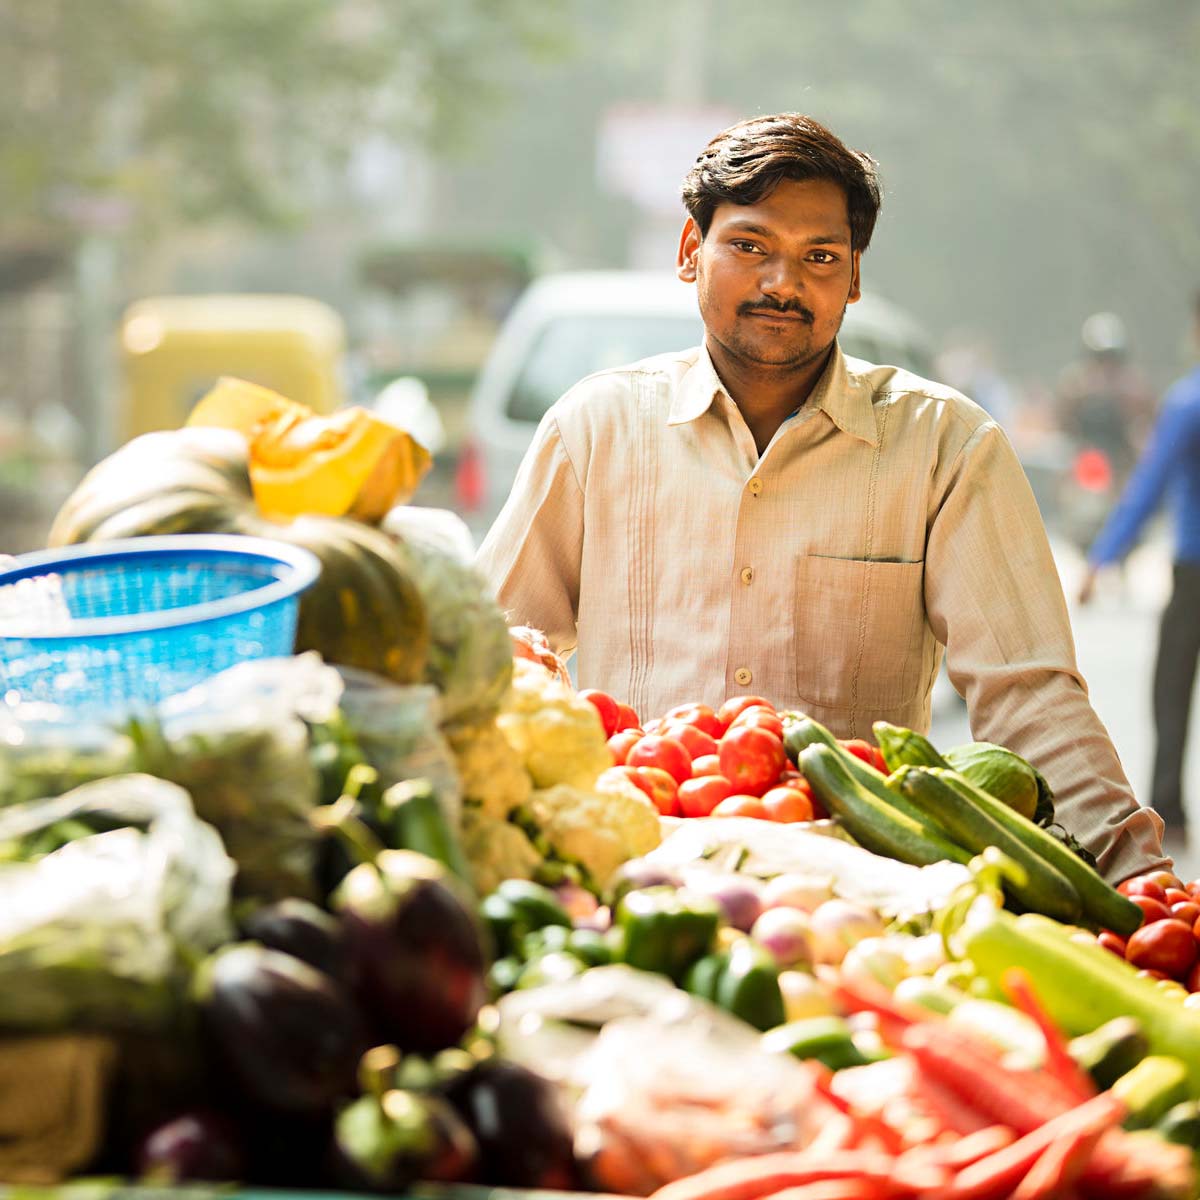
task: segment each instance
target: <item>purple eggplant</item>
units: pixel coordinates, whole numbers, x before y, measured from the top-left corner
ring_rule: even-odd
[[[337,980],[346,978],[347,956],[340,920],[309,901],[299,898],[287,898],[259,907],[243,920],[241,930],[244,938],[298,958]]]
[[[350,957],[350,978],[355,998],[370,1020],[375,1042],[390,1042],[406,1052],[430,1055],[457,1044],[472,1027],[488,995],[486,977],[488,963],[485,936],[471,903],[442,865],[427,857],[410,851],[386,850],[349,873],[335,893],[332,902],[342,921]]]
[[[226,946],[207,959],[197,971],[196,992],[203,1028],[227,1083],[232,1083],[248,1101],[285,1113],[318,1114],[355,1090],[357,1063],[366,1045],[361,1019],[342,987],[328,975],[293,956],[251,943]]]

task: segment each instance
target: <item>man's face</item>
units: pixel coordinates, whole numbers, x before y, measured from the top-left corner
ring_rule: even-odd
[[[817,361],[828,351],[840,328],[846,304],[859,300],[859,252],[853,251],[845,192],[836,184],[825,180],[783,181],[763,199],[752,205],[722,204],[715,211],[708,233],[704,238],[689,217],[681,239],[677,270],[680,279],[697,284],[698,301],[711,350],[722,351],[749,366],[795,368]]]

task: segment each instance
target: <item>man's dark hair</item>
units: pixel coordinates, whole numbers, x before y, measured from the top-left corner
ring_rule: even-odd
[[[827,180],[840,186],[846,194],[853,250],[867,249],[882,200],[876,162],[867,154],[846,147],[836,136],[812,118],[797,112],[749,118],[723,131],[711,140],[686,176],[682,188],[683,202],[703,237],[708,231],[716,208],[723,203],[750,205],[768,195],[782,180]]]

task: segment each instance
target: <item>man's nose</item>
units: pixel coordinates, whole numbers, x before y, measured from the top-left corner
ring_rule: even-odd
[[[760,285],[764,293],[776,299],[783,300],[804,295],[804,277],[802,263],[782,255],[774,255],[765,262],[760,278]]]

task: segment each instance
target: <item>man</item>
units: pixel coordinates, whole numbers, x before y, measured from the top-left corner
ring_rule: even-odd
[[[1200,383],[1199,366],[1169,388],[1147,446],[1117,504],[1090,550],[1088,568],[1078,593],[1081,604],[1090,601],[1099,569],[1122,560],[1133,546],[1143,526],[1169,496],[1174,522],[1173,587],[1171,597],[1161,616],[1158,647],[1153,676],[1153,711],[1156,739],[1150,803],[1164,819],[1171,841],[1186,842],[1187,818],[1183,802],[1182,779],[1185,747],[1200,643]],[[1200,292],[1194,298],[1194,338],[1200,347]]]
[[[687,700],[716,704],[730,694],[751,692],[806,711],[844,737],[869,736],[876,718],[925,731],[930,723],[930,693],[945,645],[952,679],[968,699],[975,736],[1007,745],[1039,766],[1058,795],[1060,817],[1115,880],[1162,863],[1160,819],[1138,806],[1076,668],[1068,614],[1037,506],[1006,437],[984,411],[950,389],[898,370],[844,358],[835,340],[846,305],[859,299],[860,259],[870,240],[881,198],[874,163],[806,116],[785,114],[745,121],[718,135],[700,156],[682,188],[687,211],[676,266],[681,279],[695,283],[706,334],[704,346],[590,376],[568,392],[545,417],[478,560],[512,621],[543,628],[559,652],[579,651],[578,682],[625,698],[646,719]]]

